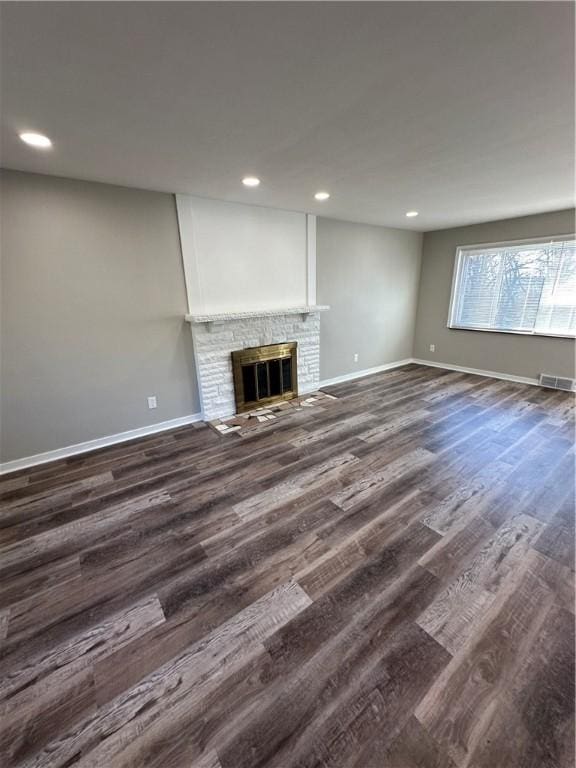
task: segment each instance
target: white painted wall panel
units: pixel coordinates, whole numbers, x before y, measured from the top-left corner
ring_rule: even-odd
[[[206,199],[185,195],[177,195],[178,214],[190,313],[226,312],[281,308],[307,304],[307,237],[306,214]]]

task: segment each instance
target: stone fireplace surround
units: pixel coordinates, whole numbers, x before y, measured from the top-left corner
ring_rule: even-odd
[[[320,381],[320,313],[330,307],[319,305],[306,306],[242,312],[197,315],[191,314],[185,317],[191,326],[195,359],[203,417],[207,421],[232,415],[235,411],[235,403],[231,356],[231,351],[257,346],[295,341],[298,345],[298,383],[299,395],[316,390]]]

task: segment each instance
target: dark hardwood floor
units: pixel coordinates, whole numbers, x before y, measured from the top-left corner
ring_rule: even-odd
[[[571,395],[514,383],[413,365],[328,389],[339,399],[269,422],[248,435],[219,436],[211,428],[193,426],[2,477],[0,548],[0,762],[2,766],[194,768],[317,767],[396,768],[572,768],[574,764],[574,409]]]

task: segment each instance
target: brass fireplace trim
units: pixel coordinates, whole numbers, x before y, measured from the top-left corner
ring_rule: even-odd
[[[238,413],[279,402],[290,400],[298,396],[297,369],[297,342],[288,342],[284,343],[268,345],[231,352],[232,360],[236,405]],[[280,359],[291,358],[291,386],[289,390],[284,390],[281,382],[281,394],[250,401],[245,399],[242,371],[243,366]]]

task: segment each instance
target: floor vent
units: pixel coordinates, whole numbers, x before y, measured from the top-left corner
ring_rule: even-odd
[[[576,388],[576,380],[574,379],[563,377],[558,377],[546,374],[541,374],[539,380],[540,385],[545,387],[567,391],[574,391]]]

